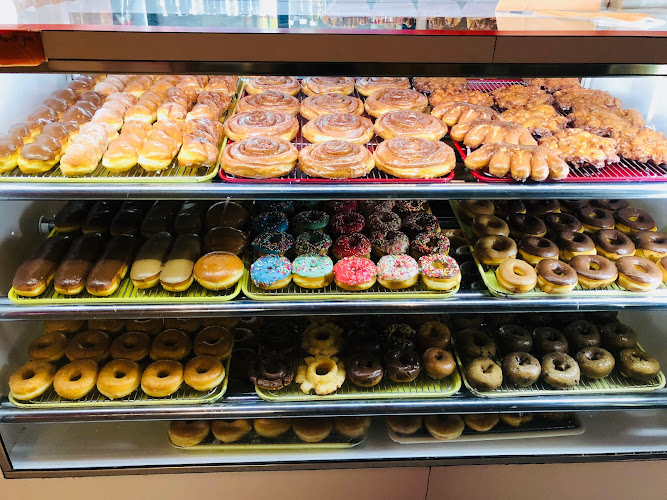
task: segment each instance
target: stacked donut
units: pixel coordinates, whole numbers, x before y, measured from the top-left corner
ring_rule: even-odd
[[[294,215],[294,204],[290,202],[270,203],[258,203],[258,214],[253,219],[253,249],[257,258],[252,265],[250,275],[255,286],[265,290],[285,288],[293,280],[296,285],[309,289],[323,288],[334,282],[339,288],[349,291],[368,290],[377,283],[388,289],[404,289],[414,286],[420,278],[428,289],[447,291],[454,289],[460,282],[460,270],[455,260],[448,256],[450,244],[448,239],[442,232],[437,218],[429,212],[425,201],[330,201],[321,206],[318,202],[303,204],[299,207],[307,209]]]
[[[637,347],[637,335],[631,328],[619,322],[615,313],[590,313],[587,320],[581,319],[579,314],[573,322],[571,315],[515,315],[511,318],[504,315],[473,316],[464,318],[455,315],[452,319],[456,327],[455,346],[463,364],[468,383],[477,390],[487,392],[496,390],[503,386],[515,390],[535,384],[541,379],[547,386],[556,389],[568,389],[579,385],[581,379],[590,380],[605,379],[615,370],[626,377],[645,382],[652,381],[660,370],[659,362],[652,356]]]
[[[328,439],[335,442],[363,440],[371,424],[370,417],[338,417],[334,418],[252,419],[197,421],[172,421],[169,426],[168,433],[171,443],[179,447],[188,447],[204,444],[210,445],[240,443],[252,445],[275,443],[289,443],[293,442],[318,443]]]
[[[240,229],[248,218],[248,213],[242,206],[232,202],[222,202],[209,206],[205,203],[159,201],[154,203],[137,201],[115,202],[76,202],[68,202],[56,216],[55,224],[58,234],[45,240],[30,258],[21,265],[14,276],[13,287],[17,295],[32,297],[41,295],[52,282],[57,293],[69,296],[77,295],[85,291],[94,296],[109,296],[118,290],[129,271],[134,288],[145,289],[160,285],[169,292],[182,292],[188,289],[195,280],[204,288],[215,291],[229,289],[242,278],[244,267],[239,255],[247,248],[248,238]]]
[[[105,398],[113,400],[134,395],[133,400],[143,394],[156,398],[168,397],[176,393],[184,383],[195,391],[208,392],[222,383],[225,377],[225,369],[222,362],[230,357],[234,342],[233,334],[213,320],[204,329],[200,320],[128,320],[90,321],[86,330],[81,321],[56,322],[47,325],[47,332],[33,341],[27,349],[30,361],[14,372],[8,381],[13,395],[18,400],[32,400],[52,388],[61,399],[80,400],[90,395],[95,388]]]
[[[439,120],[423,112],[427,104],[426,96],[409,88],[409,80],[403,77],[391,78],[378,77],[355,79],[344,77],[306,77],[300,83],[292,77],[255,77],[246,83],[247,95],[240,100],[237,109],[239,113],[229,120],[225,129],[227,137],[236,142],[227,146],[222,158],[223,169],[229,174],[253,178],[269,178],[287,176],[297,165],[302,172],[312,177],[338,179],[365,177],[375,167],[398,178],[428,178],[446,175],[455,167],[454,151],[440,140],[448,130]],[[291,142],[301,130],[302,138],[309,143],[299,151]],[[376,148],[370,144],[375,135],[386,140]],[[300,102],[295,96],[300,90],[306,97]],[[366,100],[352,96],[355,88]],[[304,123],[301,128],[296,114],[301,114]]]
[[[522,293],[532,290],[537,285],[546,293],[568,293],[578,285],[585,289],[603,288],[615,283],[624,290],[644,292],[657,289],[667,278],[667,235],[658,232],[653,218],[644,211],[630,207],[626,200],[521,200],[500,201],[466,200],[459,203],[459,212],[462,220],[470,224],[470,230],[476,239],[474,252],[484,266],[496,267],[495,275],[500,286],[513,293]]]
[[[497,426],[504,427],[518,428],[532,422],[534,417],[544,421],[546,426],[568,424],[572,422],[572,415],[567,413],[539,413],[535,414],[529,413],[507,414],[479,413],[481,414],[466,414],[461,416],[453,414],[413,415],[400,415],[388,416],[386,420],[388,428],[400,436],[425,436],[429,435],[433,438],[439,440],[451,440],[460,437],[465,431],[480,432],[489,432]]]

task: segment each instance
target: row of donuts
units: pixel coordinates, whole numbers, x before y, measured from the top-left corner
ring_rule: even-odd
[[[471,385],[480,391],[494,391],[504,384],[516,387],[528,387],[534,384],[541,378],[547,385],[557,389],[565,389],[577,386],[583,376],[589,379],[605,379],[617,368],[625,377],[643,381],[652,380],[660,370],[660,365],[656,358],[637,347],[637,335],[633,329],[621,323],[612,315],[599,315],[600,327],[588,320],[578,319],[569,323],[559,323],[552,321],[535,323],[530,316],[524,318],[520,316],[506,320],[496,319],[493,326],[484,324],[480,318],[463,322],[466,326],[457,330],[454,336],[456,348],[463,362],[466,376]]]
[[[224,361],[231,355],[234,340],[232,334],[224,328],[216,324],[205,327],[194,336],[173,328],[157,331],[164,323],[160,320],[149,320],[142,324],[146,331],[131,330],[121,334],[112,340],[109,334],[101,330],[83,330],[69,338],[63,330],[81,329],[79,322],[62,322],[48,325],[48,331],[31,342],[28,351],[30,361],[15,371],[8,380],[13,396],[20,400],[32,400],[42,395],[52,387],[57,395],[64,399],[79,400],[89,395],[95,388],[109,400],[127,397],[139,388],[147,395],[153,397],[166,397],[178,391],[184,382],[196,391],[208,391],[219,385],[225,377]],[[137,320],[128,320],[127,327],[138,325]],[[118,330],[118,322],[108,324],[114,330]],[[106,326],[91,320],[93,326]],[[155,335],[151,340],[147,331]],[[176,321],[169,324],[183,324]]]
[[[667,236],[657,231],[655,220],[646,212],[630,207],[626,200],[515,200],[508,201],[467,200],[459,202],[459,211],[462,219],[470,224],[471,231],[477,239],[475,243],[475,253],[482,264],[496,267],[496,278],[502,287],[515,293],[530,291],[537,285],[546,293],[568,293],[578,284],[587,289],[604,287],[616,282],[625,289],[631,291],[649,291],[658,287],[667,277]]]
[[[439,290],[450,290],[460,283],[460,273],[457,262],[449,256],[449,241],[441,231],[437,217],[427,212],[428,206],[422,200],[396,202],[350,201],[331,201],[316,209],[301,212],[292,218],[291,224],[286,214],[278,209],[261,213],[253,219],[253,229],[258,234],[251,245],[259,258],[252,264],[250,274],[253,283],[260,288],[269,290],[283,288],[293,280],[296,284],[305,288],[321,288],[335,281],[340,288],[347,290],[365,290],[371,288],[377,281],[387,289],[401,289],[413,286],[421,276],[427,287]],[[293,245],[297,256],[292,263],[284,254],[290,253]],[[327,256],[330,247],[336,262]],[[337,239],[333,244],[327,231]],[[377,264],[370,259],[372,255],[378,259]]]
[[[255,419],[180,421],[171,421],[168,428],[169,440],[175,445],[181,447],[189,447],[201,444],[216,444],[214,440],[226,444],[241,442],[251,444],[270,443],[296,441],[307,443],[319,443],[331,437],[336,440],[346,441],[363,439],[372,423],[370,417],[309,418],[305,417],[288,419],[281,418]]]

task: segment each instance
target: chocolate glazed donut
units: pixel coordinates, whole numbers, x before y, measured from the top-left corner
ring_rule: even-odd
[[[519,214],[510,214],[508,218],[508,223],[510,230],[510,234],[515,237],[520,238],[533,236],[538,237],[542,237],[546,235],[546,226],[543,221],[536,217],[535,216],[518,213]]]
[[[547,293],[566,293],[574,289],[578,282],[577,272],[569,265],[556,259],[542,259],[536,267],[536,272],[538,276],[538,284],[541,290]]]
[[[621,257],[634,255],[635,251],[635,246],[631,239],[621,232],[615,229],[604,229],[595,233],[593,237],[598,253],[603,256],[611,260],[616,260]]]
[[[402,383],[412,382],[419,374],[421,369],[419,356],[413,351],[405,349],[395,349],[387,353],[385,357],[385,364],[388,376],[393,382]]]
[[[547,233],[551,235],[559,234],[564,231],[572,231],[579,232],[583,231],[583,224],[577,218],[570,214],[564,213],[551,213],[546,215],[544,219],[547,227]]]
[[[261,388],[269,390],[278,390],[292,383],[294,377],[294,373],[291,367],[291,361],[284,357],[273,355],[264,355],[260,354],[249,364],[248,375],[252,383]]]
[[[601,229],[613,229],[615,224],[613,212],[599,208],[589,207],[583,207],[578,212],[578,218],[583,223],[585,232],[592,233]]]
[[[559,255],[559,247],[549,239],[538,237],[527,237],[520,240],[518,246],[518,250],[522,259],[534,266],[544,259],[557,259]]]
[[[560,206],[561,206],[561,210],[567,213],[574,213],[583,208],[589,206],[590,202],[586,199],[573,200],[559,200]]]
[[[579,284],[586,288],[598,288],[607,286],[615,281],[618,276],[618,272],[617,268],[611,260],[599,255],[579,255],[570,260],[569,265],[574,268],[577,273]]]
[[[586,347],[597,347],[600,343],[600,333],[596,326],[585,320],[580,320],[572,323],[565,328],[563,332],[568,339],[568,342],[573,352],[577,352]]]
[[[553,240],[560,249],[560,256],[562,260],[568,262],[578,255],[588,255],[595,254],[596,250],[594,242],[588,235],[578,232],[570,230],[566,230],[553,236]]]
[[[652,231],[639,231],[633,238],[635,243],[638,255],[642,255],[652,261],[656,262],[666,255],[667,257],[667,235]]]
[[[623,199],[601,199],[597,200],[591,200],[590,204],[595,207],[613,211],[620,210],[628,207],[629,205],[628,201]]]
[[[614,213],[614,217],[617,223],[619,230],[627,234],[634,234],[640,231],[656,231],[656,224],[654,219],[647,213],[641,210],[633,208],[624,208]]]
[[[517,325],[503,325],[498,330],[498,339],[504,352],[508,353],[517,352],[530,352],[533,345],[533,339],[530,333],[523,328]]]
[[[383,374],[383,369],[379,359],[373,354],[369,352],[358,352],[349,357],[347,373],[349,379],[356,385],[362,387],[372,387],[376,385],[382,380]]]

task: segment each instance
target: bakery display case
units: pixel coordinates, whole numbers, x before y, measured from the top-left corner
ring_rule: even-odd
[[[360,2],[301,0],[200,2],[0,2],[0,90],[0,184],[2,265],[0,269],[0,464],[6,478],[211,471],[535,463],[663,459],[667,448],[666,333],[667,139],[667,17],[663,9],[589,2]]]

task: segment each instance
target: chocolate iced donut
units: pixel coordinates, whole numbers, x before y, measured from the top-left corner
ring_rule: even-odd
[[[558,352],[567,353],[569,348],[567,339],[561,332],[554,328],[550,327],[538,327],[533,330],[534,345],[538,354],[547,354],[553,352]]]
[[[271,355],[264,355],[260,354],[255,357],[255,359],[250,362],[248,370],[248,376],[252,383],[258,387],[268,390],[278,390],[291,384],[294,378],[294,372],[290,360],[283,356]]]
[[[492,215],[479,215],[474,218],[471,223],[471,228],[476,237],[480,238],[489,235],[496,235],[509,236],[509,228],[506,222],[499,217]]]
[[[518,239],[532,236],[537,237],[544,237],[546,234],[546,225],[542,220],[534,216],[518,213],[520,214],[510,214],[508,217],[508,222],[510,233],[513,237]]]
[[[629,205],[628,201],[623,199],[600,199],[596,200],[591,200],[590,204],[595,207],[613,211],[620,210],[628,207]]]
[[[493,203],[495,207],[495,211],[497,216],[504,218],[508,217],[511,213],[526,213],[526,208],[522,200],[495,200]]]
[[[422,360],[426,374],[431,378],[436,379],[442,379],[452,374],[455,368],[455,364],[453,356],[447,350],[437,347],[430,347],[423,353]]]
[[[559,248],[559,257],[566,262],[568,262],[578,255],[595,255],[596,251],[595,244],[589,235],[570,230],[567,230],[553,235],[553,241]]]
[[[538,360],[533,356],[526,352],[513,352],[505,356],[502,367],[504,375],[511,383],[521,387],[526,387],[532,385],[539,379],[541,372],[541,366]]]
[[[586,199],[576,199],[574,200],[559,200],[560,205],[563,212],[571,214],[575,213],[579,210],[585,207],[589,206],[590,202]]]
[[[360,387],[372,387],[378,384],[382,379],[384,371],[380,362],[376,355],[369,352],[357,352],[350,357],[347,362],[347,376],[351,382]]]
[[[536,265],[536,272],[538,277],[537,284],[543,292],[557,294],[570,292],[575,288],[578,282],[578,277],[576,271],[568,264],[556,259],[543,259]]]
[[[558,200],[525,200],[524,203],[528,214],[533,215],[540,217],[549,214],[556,213],[560,212],[560,204]]]
[[[416,379],[420,372],[421,368],[419,356],[414,351],[407,349],[396,349],[388,352],[385,356],[385,363],[387,375],[392,382],[401,383],[411,382]]]
[[[656,289],[662,282],[662,272],[656,264],[645,258],[633,256],[620,257],[616,262],[616,266],[618,270],[618,285],[630,291],[648,291]]]
[[[618,230],[614,229],[603,229],[593,234],[593,239],[595,243],[598,254],[603,256],[613,261],[625,256],[631,256],[635,254],[635,245],[630,238]]]
[[[466,220],[470,220],[479,215],[494,215],[495,209],[494,204],[488,200],[463,200],[459,202],[458,208],[461,216]]]
[[[584,232],[591,234],[601,229],[614,229],[615,224],[613,212],[599,208],[592,207],[585,207],[578,210],[577,215],[578,219],[582,222]]]
[[[581,286],[589,289],[605,287],[614,282],[618,276],[618,271],[616,265],[608,259],[599,255],[578,255],[569,261],[569,265],[577,271],[578,281]]]
[[[613,213],[617,229],[626,234],[635,234],[640,231],[656,231],[657,229],[655,221],[649,214],[641,210],[633,208],[624,208]]]
[[[564,213],[551,213],[545,216],[544,220],[547,227],[547,234],[552,235],[558,234],[564,231],[568,231],[583,232],[583,225],[580,220],[570,214]]]
[[[382,333],[381,340],[386,350],[406,349],[411,350],[415,349],[417,333],[413,328],[406,324],[399,324],[401,323],[388,326]]]
[[[599,347],[587,347],[582,349],[577,353],[576,358],[580,368],[581,373],[588,378],[598,379],[607,377],[613,370],[615,365],[615,360],[609,351]]]
[[[601,340],[602,345],[607,349],[613,352],[619,351],[623,349],[635,349],[637,342],[637,335],[632,328],[624,324],[615,322],[605,324],[600,328]]]
[[[593,324],[585,320],[581,320],[570,323],[563,331],[563,334],[567,337],[570,348],[574,353],[586,347],[597,347],[600,343],[600,334],[598,328]]]
[[[204,253],[216,252],[220,251],[233,253],[238,256],[245,251],[248,246],[249,240],[247,234],[240,230],[232,227],[217,227],[208,231],[204,237]]]
[[[548,239],[540,237],[525,237],[520,240],[518,244],[518,252],[521,258],[530,264],[535,265],[544,259],[558,259],[559,253],[559,249],[557,245]]]
[[[576,361],[567,354],[559,352],[553,352],[544,356],[542,363],[542,377],[545,382],[551,386],[558,389],[565,389],[573,387],[579,383],[580,379],[580,370]]]
[[[501,348],[505,352],[530,352],[533,345],[533,339],[530,333],[520,326],[511,324],[501,326],[498,330],[497,335]]]
[[[484,264],[490,266],[495,266],[500,265],[504,260],[516,258],[517,253],[517,246],[515,241],[511,238],[507,236],[497,235],[489,235],[483,237],[478,240],[474,247],[475,253],[480,261]]]
[[[661,259],[667,256],[667,235],[652,231],[638,231],[633,237],[638,256],[642,256],[656,263]]]

